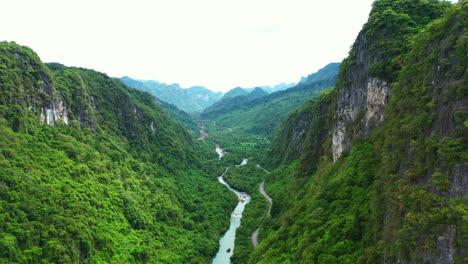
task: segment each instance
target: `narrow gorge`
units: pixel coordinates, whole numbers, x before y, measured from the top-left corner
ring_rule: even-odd
[[[317,71],[290,84],[236,87],[224,93],[197,86],[185,89],[180,85],[127,77],[115,78],[91,69],[67,66],[56,62],[46,63],[31,48],[7,41],[0,42],[0,263],[11,264],[47,263],[264,264],[390,264],[468,264],[468,35],[468,0],[460,0],[456,3],[440,0],[374,0],[370,12],[343,62],[324,63]],[[155,45],[145,42],[147,35],[160,37],[160,26],[150,33],[133,31],[126,27],[110,32],[101,27],[101,35],[125,37],[122,41],[107,44],[110,52],[121,42],[132,46],[132,54],[105,54],[105,58],[115,58],[115,66],[140,64],[127,59],[151,56],[144,48],[150,45],[153,51],[177,46],[181,58],[197,57],[196,69],[213,57],[225,59],[220,50],[230,51],[246,69],[251,62],[243,53],[260,41],[280,34],[320,9],[305,9],[287,26],[268,26],[286,18],[286,11],[270,12],[276,3],[265,3],[257,17],[272,16],[251,28],[247,12],[254,3],[243,9],[214,5],[212,10],[231,12],[232,21],[215,31],[216,40],[205,47],[197,33],[225,19],[221,13],[189,20],[183,18],[201,11],[204,1],[192,5],[176,4],[172,18],[161,25],[168,28],[180,22],[172,37],[162,36]],[[280,44],[293,43],[298,49],[294,63],[277,59],[273,41],[261,47],[270,68],[310,61],[299,48],[308,45],[297,37],[305,35],[335,45],[310,27],[310,31],[297,31],[293,38],[284,38]],[[219,72],[206,71],[207,76],[230,86],[229,78],[241,76],[242,71],[231,71],[219,66]],[[49,27],[39,27],[48,39],[58,32],[54,24],[71,25],[61,16],[49,16]],[[25,5],[23,14],[4,26],[8,29],[44,10]],[[162,7],[152,16],[137,12],[146,24],[164,15],[166,10]],[[105,39],[87,40],[80,30],[72,30],[87,42],[82,48],[93,48]],[[232,32],[243,30],[258,37],[230,39]],[[319,26],[326,31],[332,23],[343,23],[331,16]],[[249,72],[249,79],[256,80],[267,66]],[[114,15],[124,24],[129,22],[130,12]],[[182,72],[185,64],[174,59],[172,64]],[[332,13],[341,8],[350,14],[342,2],[336,5]],[[77,52],[77,47],[55,44]],[[185,27],[192,30],[188,36],[183,34]],[[129,33],[141,38],[136,42]],[[343,33],[329,31],[335,37]],[[147,72],[163,74],[151,68]]]

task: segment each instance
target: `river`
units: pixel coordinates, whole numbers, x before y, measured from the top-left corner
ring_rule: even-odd
[[[224,235],[220,238],[220,247],[218,252],[211,263],[216,264],[227,264],[231,263],[230,258],[234,251],[236,229],[240,226],[241,222],[242,214],[247,203],[249,203],[251,198],[247,193],[241,192],[234,189],[224,180],[223,176],[227,173],[229,168],[226,168],[226,171],[222,175],[218,177],[219,182],[227,187],[228,189],[236,194],[239,200],[237,205],[231,215],[230,224],[229,228]]]
[[[247,164],[248,163],[248,159],[245,159],[245,157],[239,165],[235,165],[238,166],[242,166]]]
[[[223,148],[222,148],[217,144],[216,143],[216,147],[215,151],[218,153],[219,157],[219,160],[221,160],[221,159],[225,154],[226,153]]]

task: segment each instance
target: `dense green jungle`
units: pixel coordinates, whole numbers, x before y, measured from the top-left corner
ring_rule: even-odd
[[[241,225],[236,231],[232,263],[279,263],[331,264],[420,263],[462,264],[468,262],[468,35],[468,0],[462,0],[457,4],[433,0],[375,0],[369,18],[343,62],[329,65],[296,86],[270,94],[258,90],[251,96],[244,90],[230,97],[219,100],[199,114],[190,115],[167,102],[148,93],[152,84],[128,86],[121,80],[93,70],[43,62],[32,49],[12,42],[0,42],[0,263],[211,263],[219,248],[219,241],[230,225],[231,214],[239,199],[216,179],[222,174],[232,188],[249,194],[251,198],[243,213]],[[181,100],[189,106],[188,99],[171,93],[170,98]],[[262,182],[272,204],[259,189]],[[127,77],[125,82],[138,82]]]

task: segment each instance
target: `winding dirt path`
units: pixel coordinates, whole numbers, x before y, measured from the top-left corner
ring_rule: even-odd
[[[270,204],[267,213],[267,217],[270,217],[271,215],[271,210],[273,201],[271,197],[265,192],[264,188],[265,180],[263,180],[259,186],[259,190],[262,195],[268,200]],[[258,243],[258,236],[261,226],[261,225],[252,233],[251,237],[252,243],[254,247],[257,247]],[[257,167],[261,168],[258,164]],[[264,170],[266,171],[265,168]],[[269,173],[268,171],[267,173]]]
[[[256,167],[261,169],[268,174],[270,174],[270,172],[264,168],[262,167],[258,164],[257,163]]]
[[[205,130],[206,127],[205,126],[203,123],[200,123],[200,134],[201,132],[202,136],[196,139],[199,140],[205,140],[205,139],[208,135],[208,134]]]
[[[260,228],[259,226],[252,234],[251,238],[253,246],[256,247],[258,246],[258,235]]]
[[[263,180],[260,185],[259,188],[260,193],[268,200],[270,204],[267,214],[267,216],[271,216],[271,209],[273,201],[271,197],[265,192],[264,187],[265,180]]]

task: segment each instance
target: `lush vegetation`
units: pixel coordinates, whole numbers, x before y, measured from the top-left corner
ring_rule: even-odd
[[[406,58],[404,55],[410,51],[413,42],[412,39],[415,34],[422,30],[425,26],[436,18],[440,17],[446,8],[451,5],[449,2],[442,2],[435,0],[428,1],[406,0],[397,0],[399,1],[388,0],[384,1],[380,0],[374,2],[368,23],[363,27],[367,38],[378,39],[373,46],[369,48],[369,52],[374,53],[377,58],[376,62],[369,67],[369,74],[391,81],[395,81],[399,69]]]
[[[241,96],[231,97],[221,101],[208,108],[202,113],[201,117],[205,119],[215,120],[221,125],[231,128],[237,133],[244,133],[264,136],[269,135],[288,114],[288,113],[297,108],[307,100],[316,96],[327,89],[334,86],[337,77],[338,69],[338,64],[334,63],[326,66],[316,73],[308,77],[306,81],[286,90],[273,93],[269,95],[251,99],[246,96]]]
[[[462,0],[458,5],[432,0],[376,0],[368,21],[360,35],[365,37],[365,45],[360,46],[372,59],[370,64],[357,66],[354,48],[341,67],[337,88],[332,89],[338,74],[338,63],[304,79],[295,87],[268,95],[258,88],[250,95],[243,89],[232,91],[240,96],[229,96],[205,111],[202,117],[210,120],[196,121],[170,104],[156,101],[152,95],[126,86],[120,81],[91,70],[67,67],[57,63],[44,65],[31,49],[12,43],[0,42],[0,263],[208,263],[217,251],[219,238],[228,227],[230,214],[238,199],[215,179],[229,167],[225,179],[233,188],[250,193],[252,199],[245,209],[241,227],[237,231],[233,260],[238,263],[434,263],[441,259],[458,264],[467,262],[466,247],[468,208],[465,185],[468,155],[468,71],[466,24],[468,11],[468,1]],[[353,147],[334,162],[331,149],[338,92],[349,88],[350,76],[357,74],[380,78],[388,82],[392,93],[382,123],[367,135],[354,138]],[[123,77],[123,81],[142,90],[165,86],[156,82],[142,82]],[[270,218],[266,215],[269,203],[258,191],[261,180],[266,180],[265,188],[274,200]],[[261,225],[259,246],[254,249],[250,234]],[[203,140],[196,140],[199,122],[203,123],[208,136]],[[227,154],[220,160],[214,149],[218,144]],[[265,173],[256,164],[271,168],[272,174]],[[185,100],[178,90],[171,97]],[[352,128],[358,130],[361,123],[355,121]],[[246,165],[238,166],[244,158],[249,159]]]
[[[192,136],[197,135],[198,135],[198,125],[193,117],[189,114],[181,110],[175,106],[173,105],[157,99],[158,98],[155,98],[157,102],[171,118],[180,123],[188,132],[192,134]],[[135,90],[132,91],[135,92]]]
[[[227,225],[233,199],[216,180],[217,168],[208,163],[204,164],[195,154],[190,136],[163,111],[150,95],[130,89],[121,83],[95,71],[50,64],[50,69],[43,65],[31,49],[4,42],[0,44],[0,220],[0,263],[207,263],[216,252],[220,235]],[[54,125],[43,124],[51,118]]]
[[[401,32],[414,32],[400,40],[405,48],[396,51],[380,45],[380,52],[394,55],[381,59],[405,58],[400,67],[386,69],[382,72],[388,80],[393,80],[393,94],[382,125],[369,136],[356,140],[352,149],[334,163],[330,154],[334,92],[310,102],[289,117],[278,133],[272,147],[273,167],[279,165],[268,179],[272,184],[266,186],[274,199],[273,220],[266,227],[266,237],[250,256],[249,263],[435,263],[442,260],[451,263],[466,263],[466,247],[468,203],[462,181],[466,177],[468,134],[466,107],[468,103],[466,93],[467,81],[466,36],[467,0],[449,9],[444,17],[424,26],[447,10],[448,3],[433,1],[376,1],[368,25],[364,28],[364,32],[386,32],[381,27],[396,27],[391,34]],[[395,13],[404,16],[409,23],[374,23],[376,18]],[[340,75],[342,84],[352,72]],[[309,134],[299,135],[302,128]],[[378,39],[377,43],[388,43]]]

